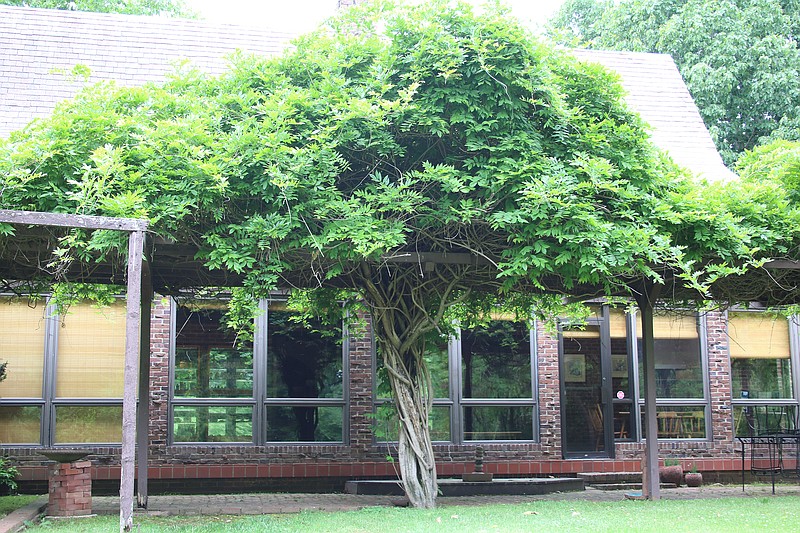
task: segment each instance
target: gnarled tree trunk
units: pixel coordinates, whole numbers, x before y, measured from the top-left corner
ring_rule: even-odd
[[[404,489],[411,505],[418,508],[435,508],[438,489],[434,456],[428,423],[428,416],[431,408],[430,377],[426,369],[421,350],[411,350],[412,353],[401,355],[396,348],[383,343],[382,351],[394,397],[396,409],[400,423],[398,441],[398,462]]]

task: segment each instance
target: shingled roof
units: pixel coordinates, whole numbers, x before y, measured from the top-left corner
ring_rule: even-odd
[[[0,137],[7,137],[11,131],[23,128],[31,119],[48,115],[59,101],[72,97],[84,85],[103,80],[114,80],[123,85],[138,85],[150,81],[159,81],[180,62],[186,60],[199,69],[211,73],[220,73],[227,65],[226,56],[236,50],[261,54],[276,54],[286,47],[292,35],[262,28],[188,20],[0,6]],[[708,179],[727,179],[733,175],[724,165],[689,93],[672,59],[668,55],[586,50],[574,50],[575,55],[581,60],[597,62],[618,73],[628,94],[627,101],[651,127],[653,141],[672,156],[677,163]],[[76,65],[85,65],[91,73],[86,81],[69,74]]]

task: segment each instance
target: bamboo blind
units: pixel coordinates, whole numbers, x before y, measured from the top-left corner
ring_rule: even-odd
[[[654,335],[656,339],[698,339],[697,320],[695,314],[656,314],[654,317]],[[641,314],[637,314],[637,337],[642,338]]]
[[[58,338],[58,353],[56,375],[56,396],[60,398],[91,397],[96,398],[121,398],[123,391],[123,384],[125,345],[125,322],[126,310],[124,302],[118,302],[108,307],[96,308],[87,303],[73,305],[63,319]]]
[[[44,303],[33,307],[17,299],[3,298],[0,301],[0,362],[7,362],[7,379],[0,383],[0,398],[42,398],[42,388],[45,334]]]
[[[762,313],[752,312],[748,313],[729,313],[728,329],[730,352],[730,358],[750,358],[781,359],[790,357],[790,345],[788,321],[784,318],[772,316]]]

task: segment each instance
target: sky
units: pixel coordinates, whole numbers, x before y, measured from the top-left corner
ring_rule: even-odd
[[[300,33],[314,29],[320,22],[334,13],[338,0],[186,0],[187,4],[200,14],[206,20],[224,23],[234,23],[265,27],[292,33]],[[564,0],[504,0],[512,9],[513,13],[526,23],[541,24],[553,13]],[[482,0],[468,0],[472,3],[481,4]]]

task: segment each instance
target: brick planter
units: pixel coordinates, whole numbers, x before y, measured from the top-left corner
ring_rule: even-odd
[[[91,461],[76,461],[71,463],[58,463],[50,470],[49,483],[49,501],[48,516],[66,517],[90,515],[92,511],[91,488],[92,490]]]

